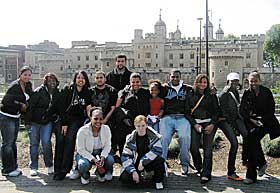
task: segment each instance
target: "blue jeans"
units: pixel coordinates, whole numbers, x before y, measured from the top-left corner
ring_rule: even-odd
[[[173,135],[176,132],[179,138],[178,138],[180,146],[180,164],[187,167],[189,164],[190,157],[189,152],[191,140],[191,127],[189,122],[184,116],[174,115],[166,115],[160,120],[159,125],[160,133],[162,136],[163,158],[167,160],[168,148],[170,143]]]
[[[1,155],[2,161],[2,165],[3,169],[2,170],[2,174],[7,173],[9,173],[13,171],[18,168],[17,159],[17,150],[16,141],[18,136],[19,126],[19,118],[12,118],[2,114],[0,114],[0,126],[2,138]]]
[[[77,152],[76,157],[76,161],[78,169],[79,172],[84,179],[88,179],[90,178],[90,174],[89,171],[91,168],[93,164],[87,159],[83,157],[79,154]],[[103,166],[106,171],[106,173],[112,174],[113,173],[113,169],[114,159],[112,155],[110,153],[105,160],[104,162],[104,166]],[[92,153],[95,157],[95,155],[99,155],[100,157],[101,151],[102,150],[94,150],[94,152]]]
[[[40,141],[41,139],[42,149],[43,149],[44,161],[46,167],[50,167],[53,166],[53,157],[51,140],[52,128],[53,124],[50,122],[44,125],[32,122],[31,127],[29,132],[30,146],[30,165],[29,165],[31,169],[38,169],[39,148]]]

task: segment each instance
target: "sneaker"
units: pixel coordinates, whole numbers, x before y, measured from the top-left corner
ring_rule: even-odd
[[[79,172],[77,171],[79,170],[72,170],[72,172],[70,176],[69,175],[69,179],[74,180],[79,178],[80,176]]]
[[[17,169],[13,171],[8,174],[9,177],[16,177],[22,174],[22,172],[18,167]]]
[[[243,184],[247,184],[247,185],[255,183],[252,179],[248,178],[247,178],[243,180]]]
[[[48,174],[53,174],[54,172],[54,166],[50,166],[52,167],[48,167]]]
[[[240,177],[235,173],[232,174],[227,176],[227,178],[232,180],[239,181],[243,181],[243,178]]]
[[[37,170],[35,169],[30,169],[30,176],[37,176],[38,174]]]
[[[188,166],[182,166],[181,171],[182,175],[187,175],[188,173]]]
[[[104,177],[106,181],[111,181],[113,178],[112,174],[110,173],[106,173]]]
[[[104,181],[105,183],[105,178],[103,177],[98,176],[98,181],[103,183]]]
[[[163,183],[161,182],[157,183],[156,184],[156,190],[162,190],[163,188]]]
[[[90,179],[86,179],[82,177],[81,178],[81,184],[86,185],[90,183]]]
[[[258,173],[258,176],[261,177],[265,174],[267,168],[267,164],[263,165],[260,169],[259,167]]]

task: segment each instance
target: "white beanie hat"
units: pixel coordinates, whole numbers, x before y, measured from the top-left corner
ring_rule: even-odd
[[[232,72],[228,74],[227,77],[227,81],[236,80],[240,80],[239,74],[235,72]]]

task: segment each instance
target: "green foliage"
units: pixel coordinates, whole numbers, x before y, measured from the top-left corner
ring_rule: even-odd
[[[280,137],[276,138],[277,139],[271,140],[269,139],[269,135],[266,135],[262,140],[261,142],[262,144],[263,149],[265,154],[272,157],[280,157]]]
[[[20,142],[25,144],[29,144],[29,141],[28,130],[20,130],[20,132],[18,134],[17,142]]]
[[[280,61],[280,24],[275,24],[267,31],[264,44],[264,50],[266,62],[267,62],[276,67],[279,65]]]
[[[238,40],[241,39],[233,34],[229,34],[223,38],[226,40]]]

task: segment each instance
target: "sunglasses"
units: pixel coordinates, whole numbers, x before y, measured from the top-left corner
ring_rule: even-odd
[[[101,121],[104,119],[102,118],[95,117],[93,118],[96,122],[97,120]]]

